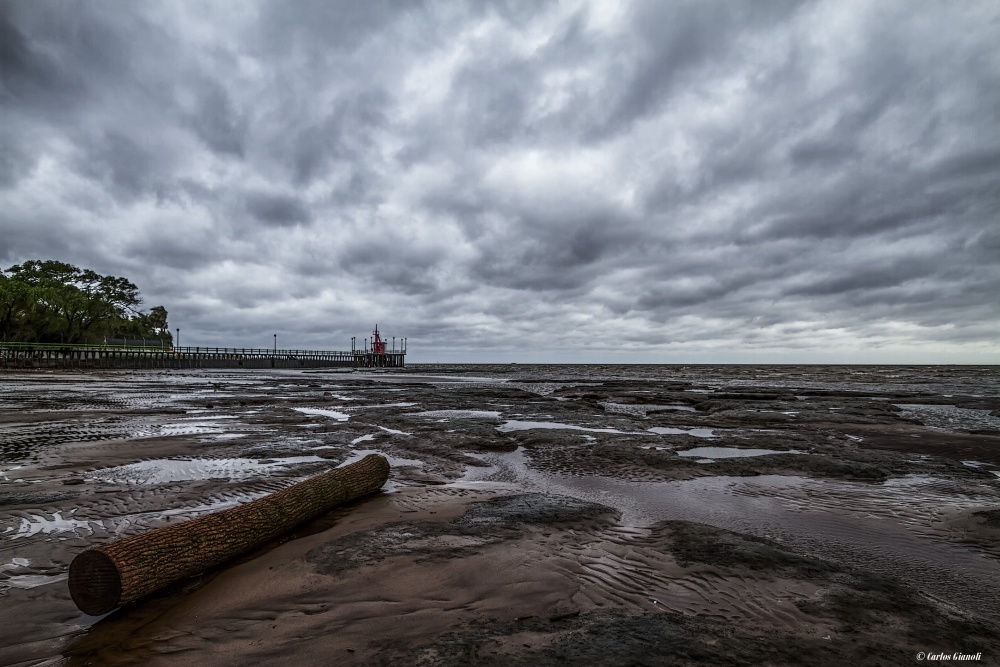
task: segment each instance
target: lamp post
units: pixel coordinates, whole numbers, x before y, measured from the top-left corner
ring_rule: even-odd
[[[180,331],[179,326],[176,330],[177,336],[176,341],[176,345],[179,349],[180,345]]]
[[[273,334],[274,338],[274,353],[275,355],[277,351],[276,338],[276,334],[277,333]]]

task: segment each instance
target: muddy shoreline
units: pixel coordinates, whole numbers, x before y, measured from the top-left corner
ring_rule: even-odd
[[[0,625],[17,630],[0,641],[1,665],[266,664],[450,665],[683,664],[913,664],[917,652],[983,653],[982,665],[1000,659],[1000,579],[1000,373],[996,367],[739,367],[513,366],[418,366],[386,372],[308,371],[0,372]],[[87,546],[244,502],[373,451],[387,455],[393,470],[384,492],[335,511],[245,557],[99,619],[76,611],[64,584],[69,561]]]

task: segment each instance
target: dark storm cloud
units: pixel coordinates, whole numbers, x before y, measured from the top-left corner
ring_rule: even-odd
[[[623,131],[636,119],[658,111],[686,75],[693,75],[701,67],[708,67],[713,61],[721,64],[730,49],[737,48],[732,32],[741,27],[747,17],[757,16],[758,9],[708,2],[685,5],[678,3],[650,3],[635,13],[636,54],[604,129],[610,131]]]
[[[245,118],[235,111],[229,95],[221,85],[211,81],[206,84],[205,89],[199,92],[195,107],[189,116],[191,126],[199,138],[214,152],[232,155],[239,158],[244,157],[246,124]]]
[[[108,93],[134,83],[135,69],[150,48],[165,47],[156,28],[143,18],[128,12],[99,12],[80,4],[64,4],[44,8],[33,2],[4,2],[0,10],[0,71],[5,112],[41,114],[51,119],[80,119],[81,107],[89,103],[106,104],[122,103],[123,98],[107,98]]]
[[[394,0],[372,0],[364,2],[329,2],[322,0],[302,0],[293,9],[280,0],[266,0],[260,4],[260,18],[257,25],[261,38],[260,49],[270,52],[285,53],[300,48],[309,52],[317,58],[323,58],[327,52],[349,52],[357,48],[371,35],[387,25],[400,20],[407,14],[419,10],[424,3],[412,0],[401,2]]]
[[[164,303],[188,341],[255,345],[274,332],[294,346],[337,347],[378,322],[432,359],[506,359],[533,348],[557,361],[703,361],[769,358],[792,361],[998,361],[1000,219],[1000,13],[992,3],[943,4],[808,2],[471,3],[275,1],[247,3],[132,3],[113,6],[17,1],[0,4],[0,256],[5,265],[49,256],[135,279],[151,304]]]
[[[283,133],[290,149],[287,158],[296,183],[304,185],[325,174],[333,162],[351,165],[354,174],[363,179],[363,164],[375,147],[371,133],[373,129],[385,124],[386,119],[383,109],[390,99],[383,91],[362,91],[350,99],[335,104],[325,110],[322,117],[313,122],[296,123],[287,128],[287,133]],[[354,184],[354,188],[364,191],[364,185]]]
[[[62,77],[57,62],[34,44],[17,23],[20,17],[15,3],[5,3],[0,9],[0,73],[3,85],[2,94],[5,101],[27,101],[34,97],[46,94],[72,92],[75,87],[70,85],[72,82]]]
[[[15,131],[8,127],[0,129],[0,189],[15,185],[35,164],[35,160],[28,147]]]
[[[81,159],[80,171],[104,182],[109,186],[122,191],[139,193],[152,185],[151,177],[158,164],[158,156],[134,139],[118,132],[111,131],[98,138]]]
[[[288,226],[308,222],[312,219],[310,212],[306,206],[296,198],[288,195],[277,195],[265,193],[252,193],[247,196],[246,203],[247,210],[252,216],[266,225],[281,226]]]
[[[578,218],[556,220],[543,217],[510,218],[511,228],[504,233],[495,235],[495,243],[481,245],[479,259],[472,268],[472,275],[482,283],[521,290],[543,291],[575,289],[592,281],[595,271],[601,273],[603,260],[613,257],[619,258],[632,247],[636,236],[627,229],[628,222],[610,212],[597,211],[584,213]]]

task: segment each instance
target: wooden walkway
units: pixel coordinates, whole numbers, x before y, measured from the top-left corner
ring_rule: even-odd
[[[0,368],[93,368],[97,369],[206,368],[239,368],[256,369],[279,368],[320,368],[341,367],[348,368],[403,367],[405,363],[405,352],[378,353],[355,351],[276,350],[270,349],[199,347],[160,347],[93,345],[72,345],[25,343],[0,343]]]

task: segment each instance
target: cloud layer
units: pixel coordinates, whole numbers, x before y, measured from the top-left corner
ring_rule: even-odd
[[[58,259],[133,279],[151,305],[165,305],[185,344],[268,346],[275,332],[280,346],[342,349],[377,323],[391,335],[408,336],[415,361],[1000,363],[1000,8],[995,3],[831,2],[440,3],[392,2],[72,3],[18,0],[0,4],[0,261],[4,267],[35,257]]]

